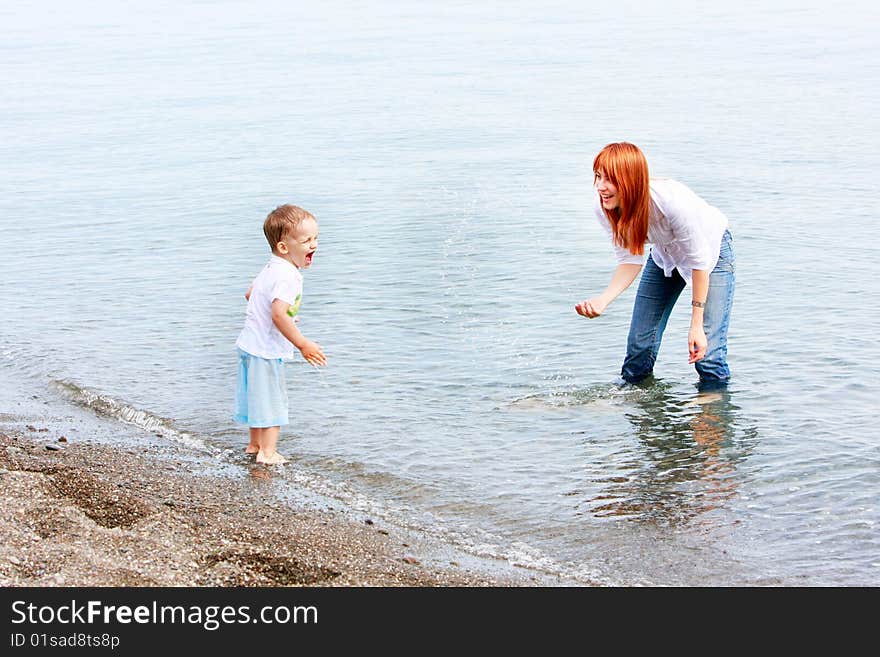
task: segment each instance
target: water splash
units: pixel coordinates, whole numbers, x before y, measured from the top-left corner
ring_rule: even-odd
[[[515,399],[508,404],[509,408],[528,410],[562,410],[574,407],[591,406],[599,407],[606,406],[617,406],[633,403],[642,403],[655,397],[661,392],[656,387],[646,388],[612,382],[592,386],[585,389],[570,389],[536,393]]]

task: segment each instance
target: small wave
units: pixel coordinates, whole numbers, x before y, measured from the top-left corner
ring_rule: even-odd
[[[502,537],[487,531],[423,509],[419,510],[403,500],[379,499],[363,490],[377,486],[385,490],[390,486],[398,489],[406,482],[386,473],[369,473],[353,478],[369,485],[359,487],[346,480],[339,480],[315,469],[316,464],[302,462],[299,467],[279,471],[280,479],[291,485],[275,488],[280,496],[319,506],[334,507],[334,501],[341,503],[343,509],[434,538],[466,555],[531,570],[543,575],[570,578],[571,567],[554,561],[538,549],[520,541],[511,544]],[[241,450],[214,446],[212,437],[202,438],[175,428],[172,421],[131,404],[64,379],[52,379],[48,385],[67,401],[96,415],[132,425],[168,440],[218,456],[222,462],[237,465],[242,455]],[[423,485],[413,485],[406,498],[425,493]],[[597,581],[593,575],[583,581]],[[347,464],[347,468],[356,469],[355,464]]]
[[[71,402],[80,407],[88,409],[98,415],[118,420],[151,432],[158,436],[201,450],[209,450],[208,445],[200,438],[174,428],[170,420],[158,416],[111,397],[80,386],[68,380],[52,380],[49,385]]]
[[[606,582],[597,572],[589,571],[582,564],[574,574],[575,565],[556,561],[538,548],[523,541],[509,541],[504,536],[461,518],[448,517],[437,509],[430,510],[410,504],[399,493],[377,497],[364,491],[347,480],[340,481],[314,471],[303,462],[299,462],[298,467],[285,471],[283,480],[293,485],[291,489],[277,488],[276,493],[300,500],[304,491],[312,492],[324,501],[335,500],[341,503],[342,508],[362,516],[381,521],[438,541],[442,544],[459,551],[458,559],[464,555],[482,560],[491,560],[497,568],[503,565],[530,570],[540,576],[584,583]],[[399,487],[403,482],[392,475],[377,474],[385,485],[394,480]],[[464,508],[474,512],[476,506],[465,503]],[[307,465],[315,467],[315,462]]]

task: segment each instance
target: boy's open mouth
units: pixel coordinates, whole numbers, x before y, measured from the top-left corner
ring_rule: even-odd
[[[307,253],[305,257],[305,261],[307,265],[310,265],[313,259],[315,252],[316,251],[312,251]]]

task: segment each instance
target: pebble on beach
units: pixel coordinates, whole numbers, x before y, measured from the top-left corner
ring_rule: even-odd
[[[19,433],[0,437],[0,586],[477,586],[532,585],[516,575],[502,577],[456,567],[431,567],[429,563],[448,563],[448,546],[432,546],[424,536],[415,541],[408,531],[393,527],[376,531],[372,519],[339,513],[338,509],[290,506],[254,493],[256,483],[249,477],[234,478],[196,474],[179,457],[185,448],[167,447],[150,453],[79,441],[61,449],[57,443],[43,444],[37,438]],[[446,555],[432,560],[412,552],[418,548]]]

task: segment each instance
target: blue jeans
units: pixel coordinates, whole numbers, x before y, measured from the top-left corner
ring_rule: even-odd
[[[633,310],[627,345],[627,352],[621,372],[622,377],[629,383],[637,383],[651,375],[661,342],[662,336],[674,305],[685,286],[685,282],[676,269],[669,278],[658,265],[648,256],[641,278]],[[718,262],[710,274],[708,295],[704,312],[703,326],[708,342],[706,356],[694,365],[700,376],[701,387],[725,386],[731,376],[727,362],[727,336],[735,286],[735,256],[732,245],[732,237],[729,231],[725,231],[722,240]]]

